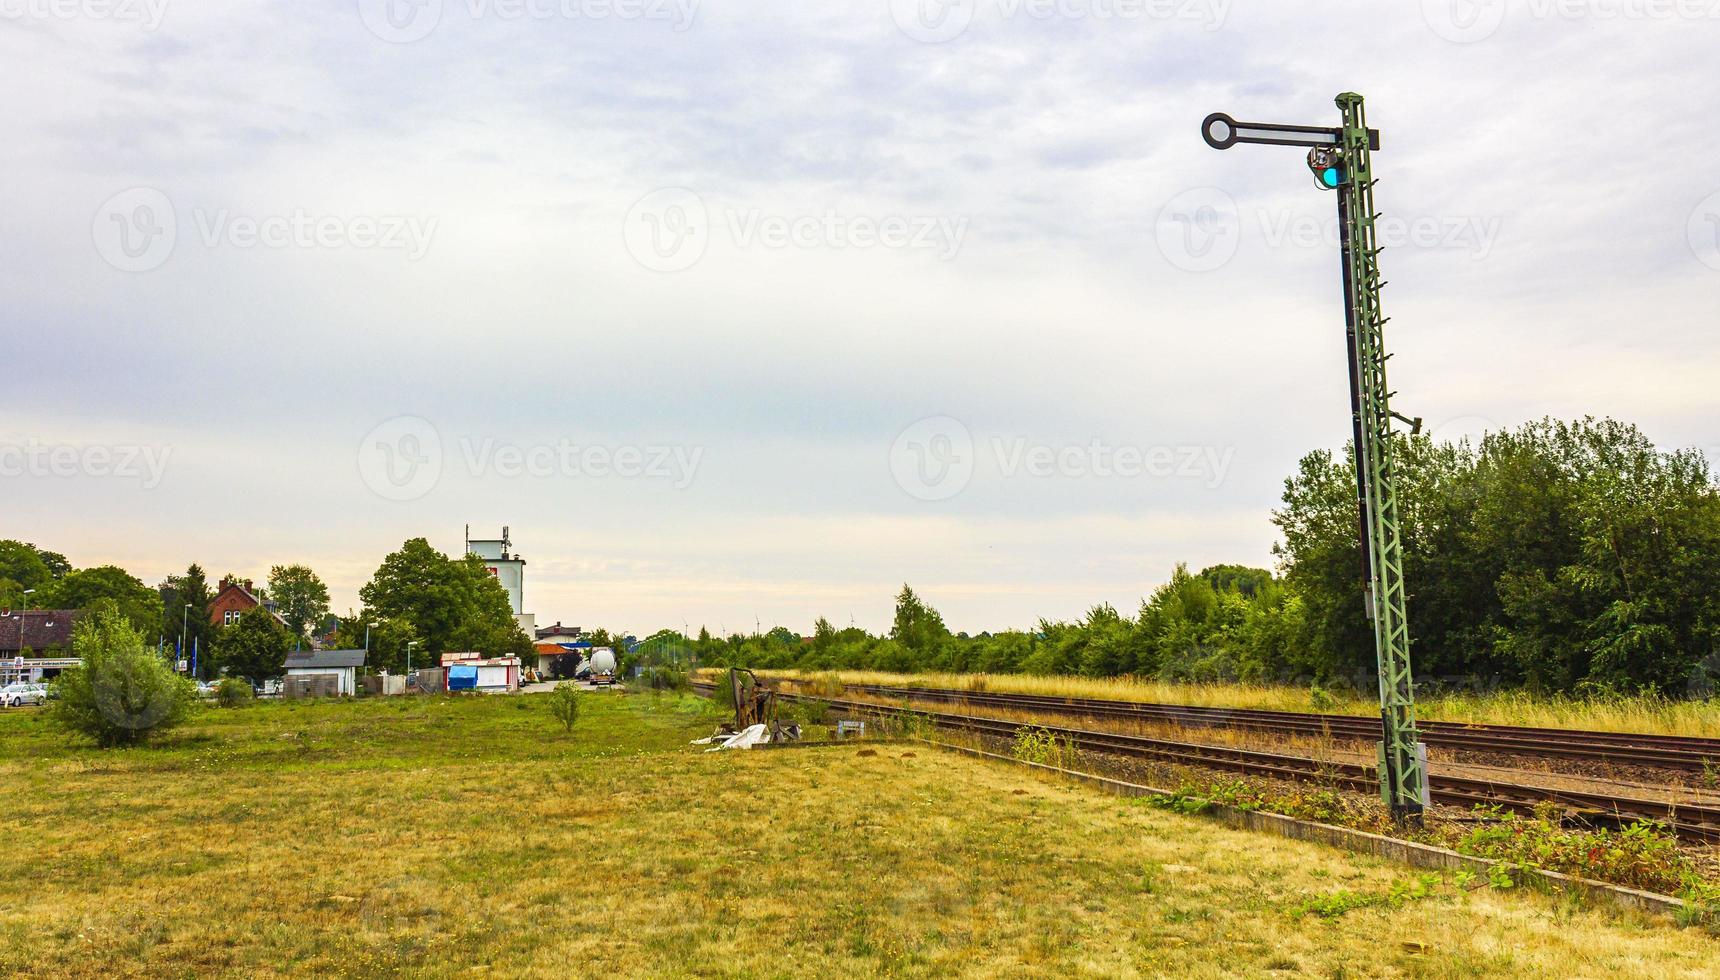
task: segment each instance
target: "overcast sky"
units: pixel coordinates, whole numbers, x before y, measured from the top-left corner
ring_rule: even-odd
[[[960,630],[1023,627],[1109,601],[1128,611],[1179,562],[1271,564],[1271,509],[1300,454],[1342,444],[1348,425],[1334,209],[1293,148],[1205,146],[1198,123],[1216,109],[1246,120],[1335,125],[1337,92],[1363,92],[1375,128],[1395,406],[1451,437],[1540,418],[1606,414],[1638,423],[1663,446],[1719,447],[1720,307],[1720,4],[1707,0],[1284,2],[1250,0],[861,0],[799,4],[654,0],[331,0],[254,4],[185,0],[0,0],[0,74],[8,104],[0,157],[0,364],[9,396],[0,419],[0,533],[65,553],[78,566],[115,562],[152,584],[190,562],[262,579],[272,563],[305,562],[325,576],[343,613],[386,552],[419,535],[450,552],[507,524],[527,564],[526,607],[544,625],[809,630],[814,616],[884,628],[896,589],[910,581]]]

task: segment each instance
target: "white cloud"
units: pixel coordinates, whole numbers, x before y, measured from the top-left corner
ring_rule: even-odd
[[[702,5],[682,32],[646,20],[476,17],[458,0],[421,41],[380,41],[345,0],[273,9],[173,0],[153,32],[104,19],[23,21],[0,33],[0,80],[14,97],[0,195],[0,355],[15,366],[13,436],[84,443],[146,438],[175,449],[160,489],[36,479],[4,487],[17,533],[87,564],[115,560],[152,579],[191,561],[261,575],[275,561],[310,560],[333,580],[342,607],[386,551],[414,534],[457,548],[460,524],[510,524],[532,563],[526,592],[540,618],[635,627],[773,619],[803,629],[818,611],[882,626],[892,591],[907,578],[970,630],[1075,614],[1096,600],[1128,604],[1176,562],[1268,561],[1268,510],[1297,454],[1342,440],[1347,428],[1336,254],[1318,233],[1333,210],[1289,148],[1207,149],[1196,132],[1205,113],[1311,123],[1333,120],[1336,91],[1362,90],[1383,136],[1379,206],[1408,229],[1483,229],[1487,240],[1412,236],[1383,256],[1400,407],[1431,422],[1604,412],[1641,422],[1667,443],[1715,444],[1708,336],[1720,274],[1692,254],[1692,210],[1720,189],[1709,58],[1720,23],[1539,17],[1514,3],[1489,37],[1456,44],[1429,27],[1417,5],[1329,4],[1316,17],[1264,2],[1229,6],[1219,31],[1173,20],[1009,17],[986,5],[956,39],[926,45],[904,35],[884,0],[830,6]],[[502,479],[451,472],[424,498],[400,504],[372,495],[356,471],[358,438],[400,414],[430,418],[450,445],[471,438],[700,447],[700,474],[684,491],[616,480]],[[978,436],[1053,445],[1203,445],[1235,450],[1224,482],[1207,490],[1168,480],[1003,480],[984,472],[949,501],[915,501],[892,482],[888,450],[908,424],[935,414],[958,418]],[[197,214],[288,215],[435,220],[421,257],[380,249],[208,245],[193,231]],[[720,222],[726,214],[961,221],[960,249],[856,248],[844,235],[777,247],[736,239]],[[653,272],[630,256],[622,224],[640,197],[661,187],[689,187],[714,215],[706,250],[683,271]],[[117,270],[93,247],[91,222],[102,202],[134,186],[165,193],[181,223],[172,256],[147,273]],[[1213,186],[1239,209],[1235,257],[1200,273],[1167,260],[1154,232],[1169,201]]]

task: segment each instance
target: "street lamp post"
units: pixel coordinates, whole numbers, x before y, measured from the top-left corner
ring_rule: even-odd
[[[366,625],[364,647],[366,655],[366,660],[368,664],[368,656],[370,649],[370,632],[372,627],[377,624],[367,622]]]
[[[26,616],[28,612],[29,596],[34,593],[36,589],[25,589],[22,593],[23,598],[19,616],[19,629],[18,652],[21,657],[26,646],[25,635]]]
[[[181,640],[179,646],[179,656],[183,657],[186,642],[188,622],[188,614],[193,605],[187,602],[182,613],[182,629]]]
[[[406,669],[408,674],[411,674],[411,651],[414,646],[419,645],[419,641],[409,641],[406,646]]]

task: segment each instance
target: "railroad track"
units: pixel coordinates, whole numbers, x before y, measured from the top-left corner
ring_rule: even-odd
[[[1027,712],[1196,727],[1239,729],[1352,741],[1377,741],[1380,737],[1380,719],[1361,716],[1205,707],[1113,700],[870,685],[846,685],[847,690],[881,698],[904,699]],[[1426,744],[1466,751],[1538,756],[1699,772],[1720,770],[1720,740],[1678,736],[1430,722],[1417,725]]]
[[[1681,840],[1708,843],[1720,842],[1720,808],[1694,803],[1674,803],[1477,778],[1430,774],[1430,796],[1435,803],[1460,807],[1495,806],[1527,815],[1548,801],[1567,808],[1574,818],[1592,824],[1618,827],[1643,819],[1667,824]],[[1377,775],[1374,766],[1224,746],[1203,745],[1141,736],[1034,723],[1031,727],[1044,730],[1080,749],[1245,774],[1317,783],[1371,794],[1377,790]],[[940,729],[1010,739],[1024,726],[1022,722],[913,708],[912,712]],[[849,715],[886,716],[903,709],[870,701],[781,693],[786,700],[821,701]],[[714,686],[695,682],[694,688],[707,695]]]

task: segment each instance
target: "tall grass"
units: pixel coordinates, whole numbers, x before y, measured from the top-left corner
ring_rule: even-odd
[[[865,684],[1108,699],[1202,706],[1364,715],[1377,714],[1377,703],[1354,692],[1283,686],[1230,683],[1189,684],[1137,678],[1101,678],[1004,674],[899,674],[873,671],[807,672],[788,670],[767,672],[772,679],[795,682],[800,689],[822,694],[848,685]],[[1451,693],[1428,696],[1418,701],[1418,718],[1461,723],[1653,733],[1720,738],[1720,701],[1678,701],[1652,696],[1538,696],[1522,691],[1487,693]]]

